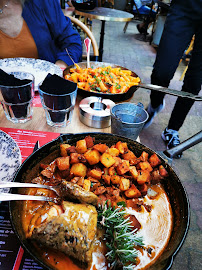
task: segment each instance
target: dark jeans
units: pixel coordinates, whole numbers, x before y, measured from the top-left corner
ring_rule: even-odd
[[[184,80],[182,90],[197,95],[201,89],[202,81],[202,11],[201,16],[197,16],[189,9],[185,7],[183,11],[182,11],[180,6],[176,5],[172,5],[168,14],[158,50],[156,59],[151,77],[151,83],[162,86],[168,87],[171,79],[172,79],[177,68],[180,60],[184,52],[192,39],[193,35],[195,35],[195,41],[191,59]],[[172,112],[168,127],[169,129],[179,130],[194,102],[192,99],[178,98]],[[151,92],[151,104],[153,108],[157,108],[163,101],[165,94],[158,92]]]

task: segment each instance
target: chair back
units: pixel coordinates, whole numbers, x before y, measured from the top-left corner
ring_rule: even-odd
[[[94,59],[92,59],[96,61],[98,60],[99,52],[97,43],[93,34],[87,26],[82,22],[78,19],[74,17],[70,16],[68,16],[73,24],[78,27],[81,28],[82,31],[88,36],[91,41],[92,47],[93,47]]]

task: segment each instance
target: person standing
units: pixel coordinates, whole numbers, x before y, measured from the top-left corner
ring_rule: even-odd
[[[189,65],[183,83],[182,90],[196,95],[200,92],[202,83],[202,0],[172,0],[165,24],[164,29],[157,52],[156,58],[151,76],[151,83],[160,86],[168,87],[170,82],[174,75],[180,60],[184,52],[192,39],[193,35],[195,38],[194,45]],[[169,121],[168,125],[162,133],[162,138],[166,144],[168,149],[178,145],[180,141],[178,132],[182,125],[194,102],[193,100],[179,97],[176,102]],[[150,104],[148,105],[147,112],[149,113],[149,117],[144,127],[145,128],[149,127],[152,123],[155,116],[158,113],[164,108],[165,104],[164,98],[165,94],[163,93],[152,91],[150,97]],[[177,157],[178,158],[182,157],[180,153]]]

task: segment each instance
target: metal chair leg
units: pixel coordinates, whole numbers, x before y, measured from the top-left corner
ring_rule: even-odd
[[[129,22],[126,22],[126,23],[123,30],[124,34],[126,32]]]

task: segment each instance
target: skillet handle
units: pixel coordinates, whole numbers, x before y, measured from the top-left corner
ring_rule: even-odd
[[[172,89],[171,89],[164,87],[159,86],[150,84],[141,83],[137,86],[140,87],[151,90],[152,91],[158,91],[175,96],[177,96],[179,97],[192,99],[196,101],[202,101],[202,96],[193,95],[193,94],[183,91],[180,91]]]
[[[198,133],[194,135],[190,138],[179,144],[179,145],[168,150],[165,150],[163,153],[167,156],[171,158],[180,153],[181,153],[187,149],[201,142],[202,140],[202,131],[199,131]]]

